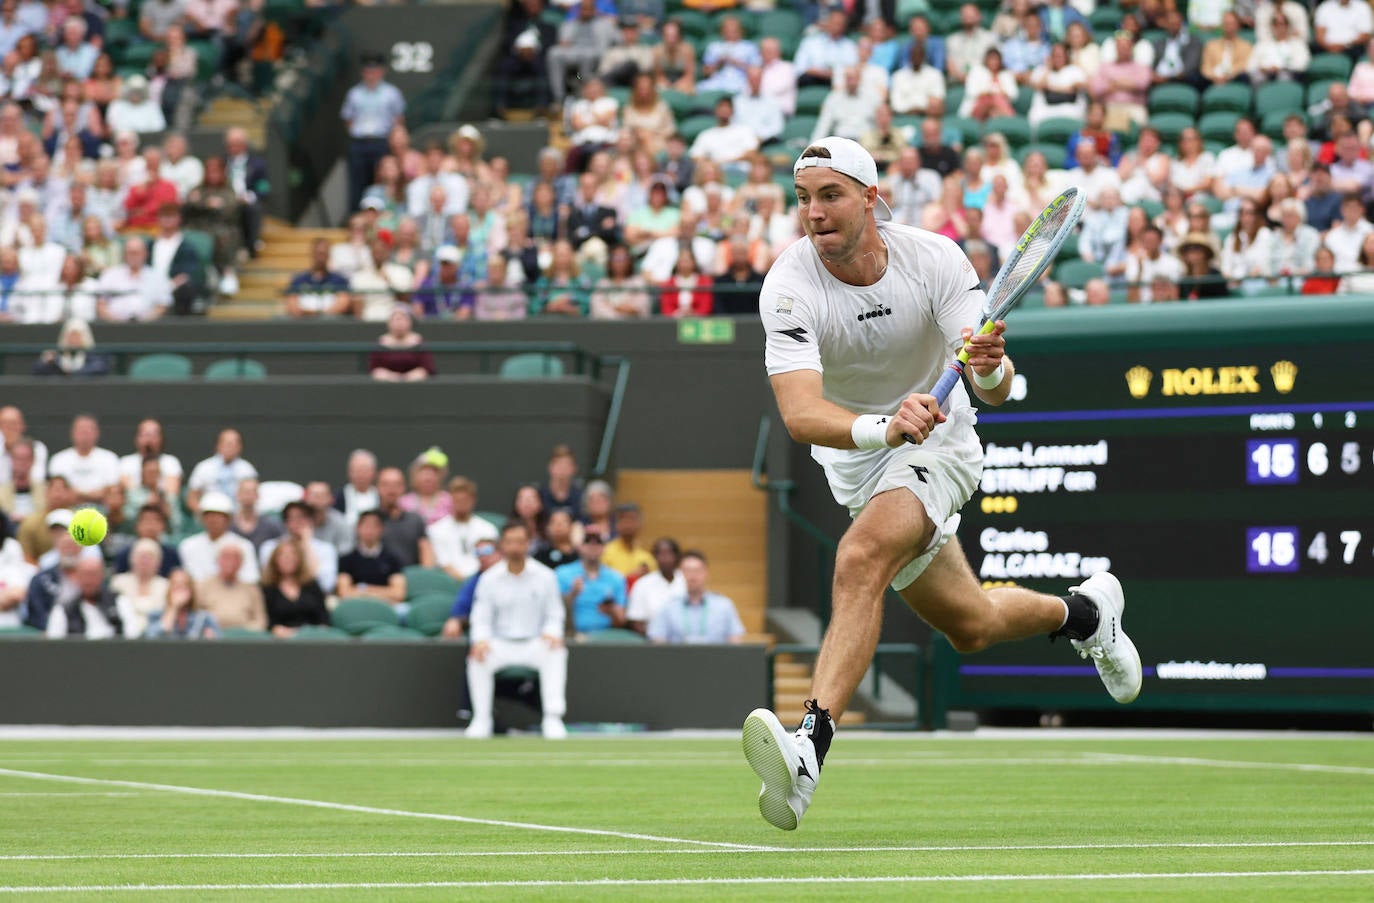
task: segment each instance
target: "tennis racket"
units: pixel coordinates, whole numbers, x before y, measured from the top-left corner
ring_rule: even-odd
[[[1003,319],[1038,280],[1054,260],[1059,250],[1077,226],[1085,207],[1085,195],[1077,187],[1070,187],[1054,199],[1025,231],[991,283],[975,334],[992,333],[997,321]],[[940,406],[944,405],[949,395],[963,374],[969,359],[969,350],[966,344],[930,391]],[[909,434],[903,434],[907,442],[917,444]]]

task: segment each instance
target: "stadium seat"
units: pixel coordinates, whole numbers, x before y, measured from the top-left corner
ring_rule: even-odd
[[[961,146],[970,148],[976,145],[982,136],[982,124],[977,120],[970,117],[960,117],[956,115],[948,115],[942,120],[946,130],[952,128],[957,131],[961,138]]]
[[[1021,86],[1016,97],[1013,102],[1013,107],[1018,116],[1024,118],[1028,113],[1035,94],[1034,90],[1026,86]]]
[[[1151,116],[1148,125],[1159,132],[1162,143],[1168,146],[1176,146],[1182,131],[1195,125],[1195,119],[1190,115],[1179,113],[1163,113]]]
[[[361,638],[365,641],[422,641],[427,639],[426,634],[414,629],[398,625],[379,625],[368,630],[362,634]]]
[[[1306,91],[1306,107],[1310,108],[1326,100],[1332,85],[1337,83],[1337,80],[1327,79],[1323,80],[1314,80],[1310,81]]]
[[[352,635],[345,631],[335,627],[312,625],[306,625],[299,628],[292,639],[297,640],[320,641],[347,641],[352,639]]]
[[[800,115],[814,115],[818,114],[824,101],[831,89],[827,86],[811,85],[798,89],[795,112]]]
[[[645,637],[637,632],[625,629],[608,629],[588,633],[584,637],[584,642],[590,644],[618,644],[641,645],[646,642]]]
[[[1289,112],[1299,112],[1303,110],[1304,89],[1302,85],[1292,82],[1270,82],[1263,85],[1256,91],[1254,100],[1255,108],[1265,114],[1276,111]]]
[[[36,629],[26,625],[17,625],[19,626],[6,627],[0,628],[0,635],[6,639],[30,639],[41,640],[46,639],[46,634],[42,631]]]
[[[1025,119],[1018,117],[991,117],[982,125],[981,136],[998,133],[1003,135],[1013,150],[1029,144],[1031,135],[1029,125]]]
[[[208,381],[258,380],[266,379],[267,369],[262,363],[254,359],[238,358],[228,358],[212,362],[205,370],[203,376]]]
[[[509,519],[509,515],[500,512],[482,511],[476,511],[475,516],[484,520],[491,524],[499,530]]]
[[[1148,218],[1153,220],[1161,214],[1164,210],[1164,206],[1162,202],[1148,199],[1140,202],[1139,205],[1145,212]]]
[[[684,9],[673,16],[680,24],[685,35],[697,38],[709,37],[715,33],[714,24],[709,14],[700,11]]]
[[[498,374],[503,378],[522,379],[549,377],[562,377],[566,371],[563,361],[555,355],[534,352],[514,355],[502,361]]]
[[[1150,115],[1165,113],[1181,113],[1192,117],[1196,114],[1199,103],[1199,93],[1195,87],[1183,84],[1166,84],[1157,85],[1149,92],[1147,104]]]
[[[1067,143],[1070,137],[1082,127],[1082,122],[1078,119],[1063,117],[1057,117],[1043,120],[1035,130],[1035,142],[1043,144],[1058,144],[1067,147]]]
[[[193,368],[190,359],[180,354],[160,353],[144,355],[135,359],[129,367],[127,376],[132,379],[166,381],[178,381],[187,379],[191,376]]]
[[[1325,80],[1335,80],[1345,82],[1349,80],[1353,67],[1351,59],[1342,53],[1320,53],[1311,57],[1307,70],[1307,79],[1309,83]]]
[[[1114,5],[1102,5],[1097,7],[1089,17],[1089,23],[1093,32],[1098,35],[1110,35],[1119,28],[1125,11]]]
[[[397,626],[399,622],[395,609],[390,603],[379,599],[364,597],[354,597],[341,600],[333,612],[332,618],[335,627],[353,636],[359,636],[376,627],[386,625]]]
[[[1221,212],[1223,208],[1223,202],[1214,196],[1206,193],[1199,193],[1191,196],[1189,200],[1190,204],[1194,203],[1202,206],[1206,208],[1209,214],[1215,215]]]
[[[440,568],[428,568],[417,565],[405,567],[403,572],[406,579],[407,595],[408,599],[430,594],[445,594],[451,599],[455,596],[461,587],[460,583]]]
[[[677,131],[684,139],[690,145],[700,133],[716,125],[715,116],[696,114],[678,120]]]
[[[407,626],[427,636],[435,636],[439,635],[451,612],[455,599],[455,594],[429,593],[411,599],[409,603],[410,607],[406,617]]]
[[[1101,264],[1076,259],[1060,261],[1056,264],[1054,270],[1054,280],[1069,288],[1083,288],[1090,279],[1103,277],[1104,271]]]
[[[663,89],[658,92],[660,97],[669,108],[676,119],[682,119],[688,116],[695,107],[696,100],[694,96],[674,89]]]
[[[1056,261],[1060,261],[1078,258],[1078,251],[1080,234],[1077,232],[1072,232],[1067,237],[1056,255]]]
[[[770,9],[757,14],[753,32],[760,37],[769,36],[777,38],[784,46],[785,55],[790,59],[793,53],[785,53],[788,40],[792,41],[794,46],[800,42],[805,25],[802,14],[792,9]]]
[[[1230,144],[1234,143],[1234,131],[1236,122],[1241,118],[1240,114],[1235,112],[1219,111],[1204,114],[1197,126],[1204,142],[1215,141]]]
[[[954,84],[948,86],[946,90],[944,108],[948,114],[956,114],[964,99],[965,95],[965,90],[964,85]]]
[[[221,628],[220,639],[255,641],[271,640],[275,638],[269,631],[241,627]]]
[[[1020,149],[1015,155],[1018,161],[1023,165],[1027,156],[1034,152],[1040,152],[1045,158],[1049,169],[1064,169],[1067,162],[1067,150],[1064,144],[1035,143]]]
[[[1231,83],[1211,86],[1202,94],[1201,111],[1203,115],[1215,112],[1232,112],[1243,115],[1249,113],[1253,100],[1252,91],[1249,85]]]

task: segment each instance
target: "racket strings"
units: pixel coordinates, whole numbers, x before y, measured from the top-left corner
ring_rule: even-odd
[[[998,286],[994,296],[988,299],[988,309],[996,311],[1020,294],[1028,282],[1038,276],[1042,264],[1053,250],[1057,238],[1064,229],[1071,226],[1070,221],[1074,205],[1067,202],[1061,202],[1041,220],[1031,226],[1032,233],[1020,257],[1011,270]]]

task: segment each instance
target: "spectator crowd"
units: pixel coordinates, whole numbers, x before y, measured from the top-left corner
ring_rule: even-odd
[[[985,281],[1034,215],[1065,186],[1081,187],[1091,204],[1080,234],[1043,288],[1044,304],[1188,300],[1241,294],[1358,292],[1371,287],[1374,173],[1369,157],[1374,97],[1374,27],[1366,0],[1190,2],[1143,0],[1103,6],[1092,0],[1005,0],[999,5],[877,4],[577,0],[547,7],[544,0],[517,0],[510,6],[494,82],[498,114],[529,110],[548,116],[558,139],[540,153],[534,173],[515,173],[504,156],[486,156],[482,132],[471,124],[417,149],[393,135],[351,220],[348,241],[317,253],[311,283],[329,286],[323,301],[299,291],[287,303],[293,314],[334,313],[385,321],[397,302],[419,317],[499,319],[536,314],[613,319],[754,312],[758,285],[776,255],[800,235],[791,190],[790,162],[815,137],[836,133],[862,142],[886,173],[881,189],[897,221],[940,232],[960,243]]]
[[[24,412],[9,405],[0,411],[0,629],[42,630],[50,637],[215,637],[225,633],[267,633],[283,639],[329,627],[337,607],[355,599],[389,607],[403,625],[421,594],[443,592],[441,617],[416,632],[489,643],[506,622],[480,588],[490,572],[495,594],[513,568],[528,569],[553,590],[549,611],[535,619],[536,628],[557,614],[559,643],[612,631],[657,642],[736,642],[745,632],[732,601],[709,590],[706,557],[666,537],[647,543],[639,506],[616,501],[609,484],[580,481],[575,456],[567,446],[553,448],[545,481],[521,486],[507,514],[479,513],[477,484],[449,472],[448,455],[432,447],[402,467],[380,467],[375,455],[362,448],[351,453],[338,486],[322,478],[305,484],[261,479],[237,430],[222,430],[210,455],[188,467],[168,451],[161,423],[150,419],[139,422],[128,454],[105,448],[97,418],[83,413],[72,420],[68,447],[50,453],[48,444],[28,434]],[[67,533],[74,513],[85,506],[100,509],[110,522],[103,544],[82,548]],[[518,549],[499,539],[517,535]]]

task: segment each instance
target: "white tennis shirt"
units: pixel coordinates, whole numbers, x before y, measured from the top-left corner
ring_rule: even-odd
[[[880,222],[877,226],[888,248],[888,268],[873,286],[853,286],[836,279],[824,267],[809,237],[802,237],[783,251],[767,274],[760,297],[760,315],[766,331],[765,362],[769,376],[806,369],[822,372],[824,398],[854,413],[893,414],[908,395],[930,391],[962,343],[961,328],[976,326],[986,297],[971,264],[957,244],[942,235],[902,224]],[[823,466],[836,500],[845,506],[863,505],[863,488],[880,473],[891,450],[843,450],[813,445],[811,456]],[[980,443],[973,428],[977,418],[962,381],[952,390],[946,405],[947,423],[938,425],[924,444],[927,448],[965,446],[976,458]]]

